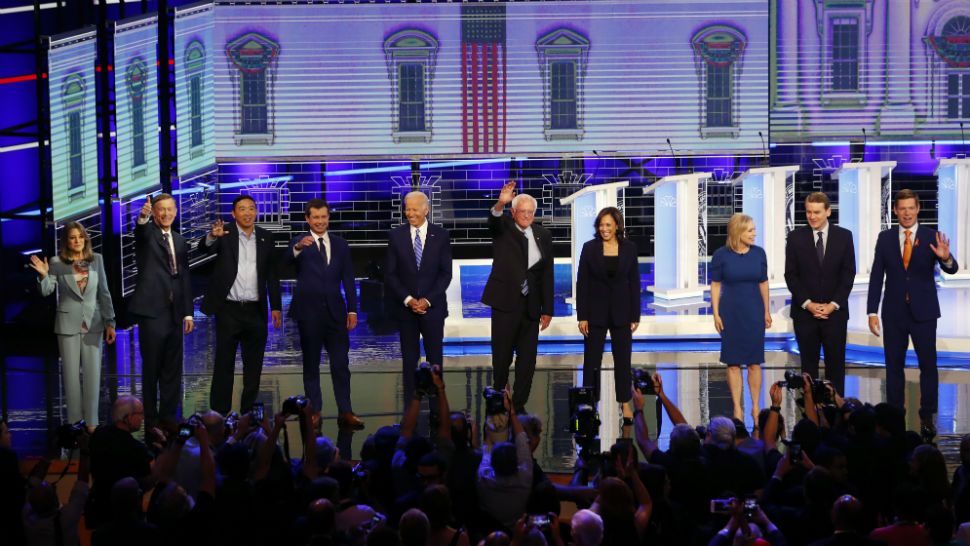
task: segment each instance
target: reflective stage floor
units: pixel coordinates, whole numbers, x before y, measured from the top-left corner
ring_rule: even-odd
[[[351,339],[353,409],[367,421],[365,430],[338,435],[329,374],[324,356],[321,378],[324,396],[323,433],[336,439],[345,457],[356,458],[366,436],[382,426],[398,423],[403,405],[400,354],[396,331],[377,312],[363,312]],[[692,425],[705,424],[712,416],[732,413],[724,366],[718,363],[719,342],[711,335],[683,337],[660,335],[639,338],[635,348],[634,365],[661,372],[665,389]],[[581,383],[582,351],[572,316],[557,316],[554,320],[564,335],[543,335],[538,366],[527,410],[540,416],[545,426],[537,458],[549,471],[569,471],[575,459],[575,446],[567,429],[569,421],[568,388]],[[52,431],[63,421],[62,392],[57,359],[5,356],[0,395],[6,398],[16,449],[23,457],[57,453],[51,446]],[[480,423],[485,408],[481,390],[492,381],[486,333],[472,336],[479,341],[446,346],[445,379],[451,409],[469,411]],[[939,442],[951,464],[957,462],[959,436],[970,431],[970,360],[960,355],[940,359]],[[295,323],[286,320],[280,330],[270,330],[259,398],[270,408],[278,408],[285,398],[302,392],[301,358]],[[211,318],[196,314],[196,331],[185,338],[183,414],[208,409],[215,330]],[[137,336],[134,331],[124,331],[106,358],[102,380],[101,420],[107,419],[108,400],[121,393],[141,394]],[[873,403],[886,399],[881,350],[851,350],[845,394]],[[763,408],[768,405],[768,387],[782,378],[785,370],[799,367],[790,334],[785,333],[783,304],[775,308],[776,324],[768,343],[761,399]],[[641,332],[671,320],[694,322],[690,328],[713,330],[710,317],[698,305],[690,316],[644,318]],[[913,409],[918,405],[918,370],[907,369],[907,406]],[[787,393],[782,409],[789,428],[795,421],[796,405]],[[613,403],[601,407],[601,419],[619,421],[619,408]],[[945,311],[940,329],[968,327]],[[290,424],[291,453],[298,457],[300,449],[295,421]],[[666,446],[671,424],[664,415],[660,432],[661,446]],[[237,405],[241,388],[241,365],[237,367],[233,405]],[[915,408],[907,413],[908,428],[919,428]],[[654,404],[647,403],[648,422],[655,423]],[[961,298],[940,298],[952,304]],[[612,365],[608,354],[603,366]]]

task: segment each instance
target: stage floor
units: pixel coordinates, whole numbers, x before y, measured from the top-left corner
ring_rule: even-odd
[[[732,413],[724,366],[718,363],[719,343],[706,330],[712,330],[709,315],[645,316],[633,357],[636,366],[660,371],[666,390],[692,425],[706,423],[712,416]],[[321,376],[324,395],[324,433],[335,437],[344,455],[356,459],[365,437],[381,426],[397,423],[403,406],[399,348],[396,331],[376,313],[361,312],[360,325],[351,338],[352,393],[355,411],[365,418],[367,426],[362,432],[337,434],[329,371],[324,363]],[[556,331],[542,333],[539,362],[527,410],[540,416],[545,425],[543,439],[536,455],[543,467],[553,471],[569,471],[575,459],[575,448],[567,429],[569,420],[568,389],[581,382],[582,348],[573,317],[555,317]],[[50,432],[62,422],[62,394],[56,362],[36,358],[6,357],[5,387],[16,449],[23,456],[51,455]],[[492,382],[487,340],[487,318],[449,320],[449,328],[476,329],[463,343],[455,339],[447,346],[445,362],[447,391],[452,410],[468,410],[480,422],[484,409],[481,390]],[[941,359],[939,441],[951,464],[957,463],[959,436],[970,431],[970,362],[960,356]],[[286,320],[281,330],[270,330],[260,394],[267,407],[278,408],[283,399],[302,392],[301,358],[295,323]],[[184,413],[207,410],[215,335],[212,319],[196,314],[196,330],[185,340]],[[101,419],[108,414],[107,402],[114,394],[141,392],[137,337],[134,331],[119,332],[118,342],[103,372]],[[886,398],[881,350],[850,350],[845,394],[875,403]],[[766,406],[769,385],[782,378],[786,369],[798,369],[798,358],[784,319],[784,305],[776,309],[776,326],[769,337],[762,392],[762,407]],[[907,404],[913,409],[918,403],[918,370],[907,369]],[[795,421],[795,401],[787,395],[782,410],[789,426]],[[967,327],[966,321],[941,319],[941,332]],[[601,410],[601,419],[619,419],[619,407],[608,403]],[[945,316],[955,317],[957,296],[941,298],[948,307]],[[660,435],[661,446],[666,446],[671,424],[664,415]],[[295,423],[291,423],[291,454],[300,450]],[[915,409],[906,415],[909,428],[919,428]],[[242,375],[236,374],[234,404],[238,404]],[[648,420],[655,423],[654,404],[648,404]],[[685,329],[697,331],[696,335],[686,334]],[[288,304],[288,286],[283,303]],[[603,365],[611,366],[609,355]]]

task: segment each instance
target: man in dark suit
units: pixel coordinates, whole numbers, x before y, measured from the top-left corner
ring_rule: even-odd
[[[357,301],[352,260],[348,243],[343,238],[329,233],[329,206],[323,199],[312,199],[306,204],[305,217],[311,231],[295,236],[284,255],[285,261],[296,263],[296,281],[289,314],[297,322],[303,359],[303,379],[305,392],[312,402],[317,413],[323,408],[319,374],[321,351],[325,347],[329,357],[335,399],[338,411],[338,425],[343,428],[363,428],[363,421],[353,413],[351,401],[349,359],[349,332],[357,326]]]
[[[186,240],[172,228],[177,212],[175,200],[171,195],[162,193],[147,199],[138,216],[134,230],[137,272],[136,289],[128,305],[128,311],[134,316],[139,327],[139,342],[142,361],[142,383],[146,430],[150,430],[161,419],[174,420],[179,410],[183,359],[183,334],[189,334],[193,328],[193,303]]]
[[[904,409],[904,368],[909,339],[913,342],[919,365],[921,394],[919,414],[922,426],[921,431],[925,437],[935,436],[936,429],[933,417],[937,411],[938,383],[936,340],[937,319],[941,316],[935,281],[935,270],[938,262],[944,272],[954,274],[959,267],[955,257],[951,255],[947,236],[929,227],[918,225],[919,198],[912,190],[902,189],[895,195],[893,210],[900,226],[882,232],[878,235],[869,285],[867,309],[870,332],[880,337],[879,305],[882,298],[882,327],[884,331],[883,341],[887,375],[886,386],[888,403]],[[885,276],[885,294],[881,293]]]
[[[509,181],[501,190],[498,200],[490,212],[488,223],[493,242],[493,265],[480,301],[491,308],[491,343],[495,389],[504,389],[508,382],[509,370],[515,352],[515,381],[512,400],[518,413],[524,413],[524,405],[528,399],[535,368],[539,331],[548,328],[553,312],[554,257],[551,236],[548,230],[533,223],[537,204],[534,198],[526,194],[515,195],[515,181]],[[504,207],[511,203],[511,216],[504,215]]]
[[[820,351],[824,346],[826,378],[833,383],[838,393],[844,393],[846,335],[849,315],[848,297],[853,287],[856,270],[854,248],[851,232],[828,221],[832,212],[829,198],[822,192],[813,192],[804,200],[808,225],[794,230],[789,234],[786,245],[785,279],[792,296],[791,315],[801,358],[801,370],[818,379]]]
[[[225,225],[220,219],[215,222],[210,232],[199,244],[208,254],[216,256],[213,273],[201,307],[203,313],[215,317],[216,329],[215,361],[210,396],[210,407],[224,416],[230,411],[237,346],[242,346],[243,376],[243,389],[240,406],[242,412],[248,412],[257,398],[267,335],[266,315],[269,306],[274,327],[278,329],[281,325],[281,301],[276,250],[270,233],[256,225],[256,203],[250,195],[240,195],[234,199],[232,210],[234,225]]]
[[[439,366],[443,364],[442,346],[445,319],[448,315],[446,292],[452,278],[452,256],[448,231],[427,221],[429,210],[428,198],[422,191],[412,191],[405,196],[405,215],[409,223],[390,230],[384,273],[385,284],[392,299],[392,312],[399,322],[402,357],[405,404],[413,398],[415,385],[414,376],[420,353],[420,338],[424,340],[425,355],[429,363]]]

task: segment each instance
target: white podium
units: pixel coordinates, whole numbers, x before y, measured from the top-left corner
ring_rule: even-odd
[[[757,229],[756,244],[766,251],[769,289],[782,289],[787,287],[784,277],[785,263],[785,249],[788,230],[787,226],[793,221],[794,211],[793,194],[789,195],[789,188],[793,191],[794,175],[800,170],[800,166],[782,166],[778,167],[752,168],[742,174],[735,183],[742,186],[742,211],[753,218]]]
[[[970,283],[970,222],[970,159],[964,158],[940,159],[936,173],[938,180],[938,227],[950,240],[950,248],[961,268],[953,275],[942,275],[942,281],[947,284],[965,285]]]
[[[653,193],[655,197],[654,220],[655,261],[654,276],[654,286],[648,288],[659,300],[677,300],[687,298],[698,298],[703,296],[705,288],[698,280],[699,218],[698,183],[711,177],[711,173],[698,172],[689,174],[666,176],[643,190],[645,194]]]
[[[856,284],[868,284],[877,238],[880,231],[889,227],[888,209],[891,198],[891,171],[897,165],[895,161],[844,163],[833,175],[833,179],[837,179],[839,184],[838,203],[839,225],[852,231],[856,262]]]
[[[594,237],[595,231],[593,224],[597,215],[605,207],[616,207],[622,209],[618,203],[618,190],[630,186],[628,181],[587,186],[561,200],[561,205],[571,205],[571,242],[570,246],[571,258],[571,291],[572,297],[566,298],[566,303],[575,305],[575,290],[578,271],[578,266],[583,245]]]

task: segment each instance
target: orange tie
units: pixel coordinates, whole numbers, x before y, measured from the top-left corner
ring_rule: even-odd
[[[903,249],[903,255],[902,257],[903,261],[904,269],[908,269],[908,266],[910,262],[913,248],[912,245],[911,234],[911,230],[905,230],[905,239]]]

